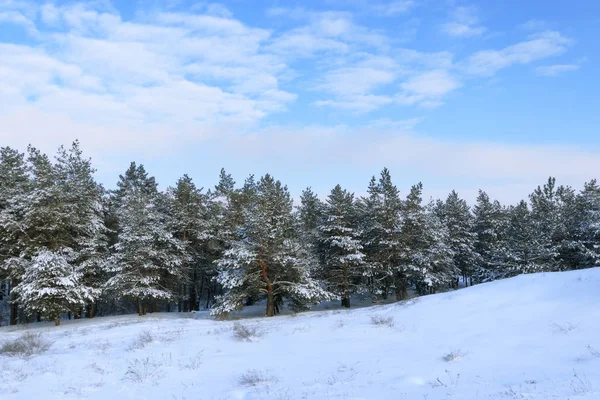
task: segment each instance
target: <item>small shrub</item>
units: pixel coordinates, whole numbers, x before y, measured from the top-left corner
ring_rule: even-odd
[[[184,330],[182,327],[177,329],[167,331],[162,333],[159,337],[160,341],[165,343],[174,342],[180,341],[183,335]]]
[[[587,348],[591,355],[595,357],[600,357],[600,350],[598,350],[594,348],[589,345],[588,344]]]
[[[572,323],[568,322],[564,324],[558,324],[556,323],[552,324],[553,330],[555,333],[566,334],[567,334],[576,329],[577,329],[578,325],[573,325]]]
[[[164,377],[165,373],[161,366],[162,362],[147,357],[142,359],[134,359],[128,362],[128,368],[122,380],[130,381],[136,383],[142,383],[148,381],[156,381]]]
[[[233,326],[234,337],[241,341],[252,341],[258,338],[258,337],[262,332],[259,326],[246,325],[238,322],[235,322]]]
[[[461,359],[465,356],[465,353],[461,350],[459,349],[455,349],[457,350],[453,350],[446,354],[442,357],[444,361],[448,362],[452,362],[457,361]]]
[[[202,363],[202,351],[200,351],[194,356],[189,358],[187,361],[181,362],[179,364],[181,368],[196,370],[199,368]]]
[[[154,340],[152,333],[148,330],[142,330],[130,345],[128,349],[129,351],[142,349],[144,348]]]
[[[12,357],[28,357],[45,353],[51,346],[52,342],[47,340],[39,333],[35,333],[27,332],[18,338],[4,343],[0,348],[0,354]]]
[[[386,326],[392,328],[395,326],[394,319],[392,316],[385,317],[376,315],[372,316],[371,317],[371,322],[373,325],[380,326]]]
[[[292,334],[294,334],[298,332],[306,332],[308,331],[310,327],[308,326],[302,326],[293,329]]]
[[[576,394],[584,395],[592,392],[593,388],[591,383],[584,374],[581,377],[574,369],[573,374],[573,378],[571,382],[571,387]]]
[[[289,389],[285,389],[287,390],[281,390],[275,393],[273,393],[272,398],[275,400],[290,400],[293,398],[292,394]]]
[[[438,387],[455,387],[457,386],[459,382],[460,374],[458,374],[454,375],[451,371],[447,370],[445,370],[446,376],[448,377],[443,380],[438,377],[435,381],[431,383],[431,386],[435,388]]]
[[[111,347],[111,343],[105,340],[103,341],[99,341],[97,344],[96,352],[99,354],[106,354],[107,350]]]
[[[264,373],[260,371],[255,369],[251,369],[244,373],[239,379],[239,383],[244,386],[256,386],[267,383],[274,380],[273,378],[269,379]]]
[[[505,390],[500,393],[505,397],[509,397],[513,399],[523,399],[525,398],[521,388],[516,389],[510,385],[505,385]]]

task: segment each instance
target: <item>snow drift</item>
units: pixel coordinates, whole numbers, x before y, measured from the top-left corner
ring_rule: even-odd
[[[389,305],[347,310],[328,310],[271,318],[244,319],[237,321],[214,321],[206,313],[184,314],[155,314],[144,317],[125,316],[66,322],[60,328],[44,324],[0,329],[0,345],[19,338],[26,332],[40,333],[44,340],[53,342],[48,351],[28,356],[0,354],[0,398],[5,399],[69,398],[106,399],[397,399],[401,400],[474,399],[600,399],[600,268],[586,270],[526,275],[451,292],[427,296]]]

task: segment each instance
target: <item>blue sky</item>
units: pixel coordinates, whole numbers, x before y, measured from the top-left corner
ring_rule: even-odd
[[[427,196],[443,197],[454,188],[472,203],[479,187],[505,203],[522,199],[551,174],[561,183],[579,188],[600,171],[600,96],[599,62],[600,3],[595,1],[516,1],[392,0],[377,2],[358,0],[230,2],[214,3],[191,1],[132,1],[50,2],[0,0],[0,136],[3,144],[25,149],[29,142],[49,152],[78,138],[98,169],[98,179],[110,188],[131,160],[142,162],[165,188],[186,172],[201,186],[213,186],[223,166],[240,182],[250,173],[260,175],[269,172],[288,185],[295,196],[308,184],[324,196],[337,182],[358,194],[364,193],[370,176],[387,166],[404,195],[412,184],[422,180]]]

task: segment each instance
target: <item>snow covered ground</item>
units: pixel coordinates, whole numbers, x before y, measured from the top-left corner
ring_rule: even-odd
[[[155,314],[144,317],[127,316],[65,322],[60,328],[44,324],[0,329],[0,344],[31,330],[54,342],[46,353],[26,358],[0,356],[0,398],[5,399],[200,399],[387,399],[408,400],[469,399],[600,399],[600,268],[588,270],[528,275],[394,304],[347,310],[329,310],[270,318],[243,319],[236,323],[258,331],[249,341],[236,338],[233,321],[214,321],[205,314]]]

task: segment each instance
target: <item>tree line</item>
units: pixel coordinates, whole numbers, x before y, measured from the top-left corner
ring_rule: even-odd
[[[515,205],[501,205],[481,190],[472,208],[453,190],[445,200],[423,201],[421,182],[412,186],[405,197],[401,196],[386,168],[370,180],[366,196],[359,197],[337,185],[323,201],[309,188],[304,190],[296,207],[286,186],[268,174],[257,179],[251,174],[240,186],[222,169],[218,185],[209,190],[199,189],[187,174],[165,191],[160,191],[156,181],[142,166],[134,163],[120,176],[115,190],[107,190],[95,181],[91,160],[84,157],[77,141],[69,148],[61,147],[53,159],[30,145],[25,154],[6,146],[0,150],[0,300],[6,304],[9,324],[42,319],[60,323],[61,316],[90,317],[120,313],[210,309],[214,315],[223,315],[264,300],[267,316],[278,314],[284,305],[298,312],[324,300],[341,300],[342,306],[350,307],[352,297],[360,295],[378,299],[406,299],[410,292],[425,294],[489,281],[526,273],[587,268],[597,265],[600,254],[600,186],[592,179],[579,193],[567,186],[557,186],[554,177],[536,188],[528,199]]]

